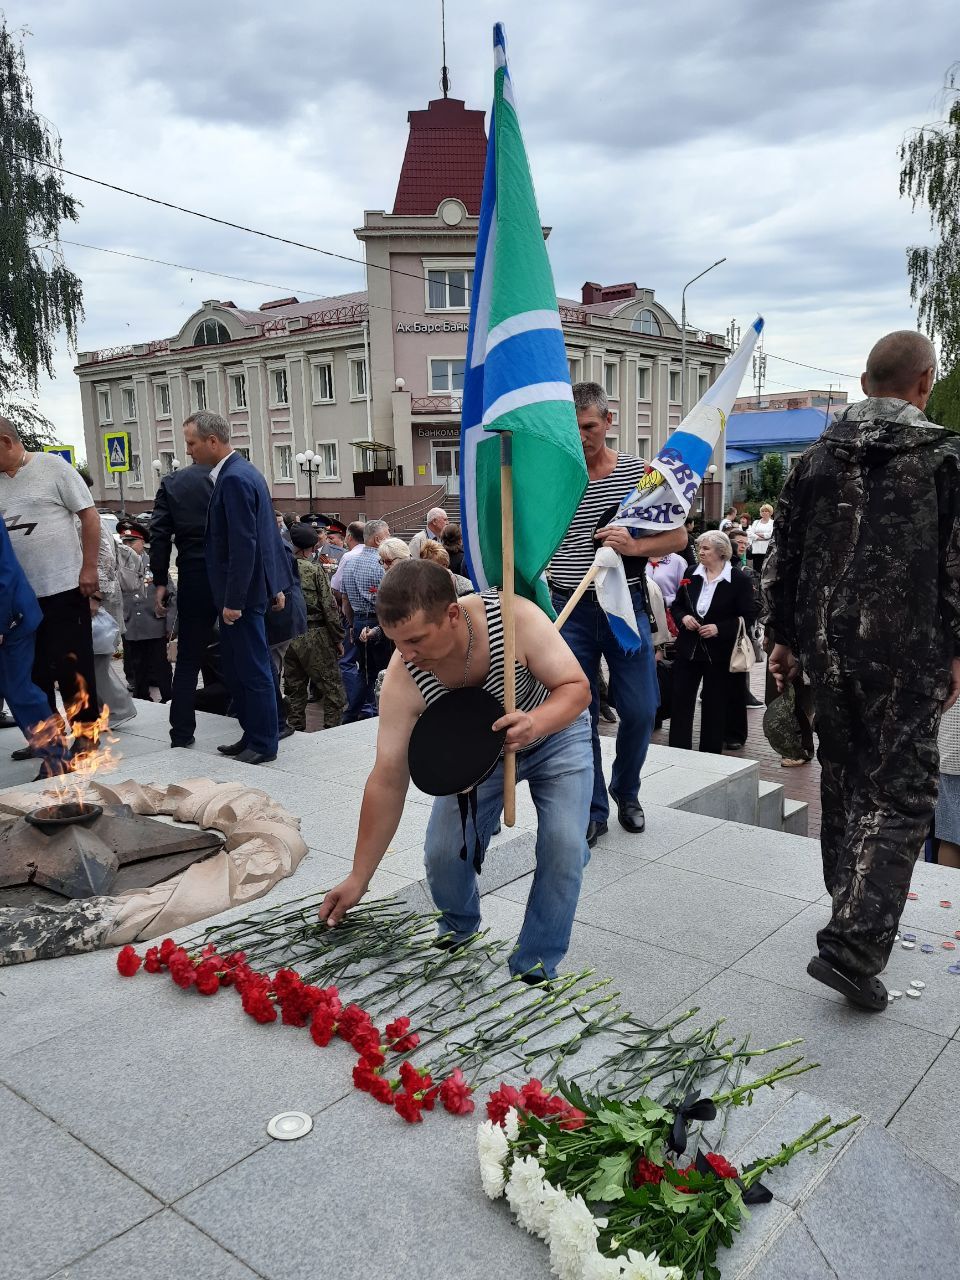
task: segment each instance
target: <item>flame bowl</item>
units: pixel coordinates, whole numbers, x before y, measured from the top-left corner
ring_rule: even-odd
[[[24,815],[27,822],[45,832],[52,832],[69,825],[90,823],[104,812],[102,806],[94,803],[81,804],[74,801],[40,807]]]

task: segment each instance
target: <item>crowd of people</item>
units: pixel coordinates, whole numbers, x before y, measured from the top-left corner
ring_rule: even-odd
[[[262,474],[231,448],[228,423],[214,412],[195,412],[183,425],[192,465],[164,478],[149,525],[125,522],[114,537],[76,472],[56,456],[27,453],[12,425],[0,419],[0,679],[12,712],[45,776],[69,769],[76,752],[94,750],[108,699],[115,724],[135,714],[137,698],[169,699],[171,745],[193,746],[198,704],[233,715],[242,733],[218,750],[250,765],[275,760],[280,740],[306,728],[308,701],[318,701],[318,729],[381,715],[376,760],[365,789],[352,872],[328,894],[321,915],[333,925],[362,897],[399,824],[421,719],[436,719],[465,772],[436,802],[426,838],[426,866],[443,945],[455,945],[481,923],[477,876],[504,803],[504,770],[494,767],[501,750],[514,756],[538,812],[537,871],[511,969],[526,981],[549,981],[567,947],[584,864],[607,833],[612,801],[620,827],[639,838],[646,828],[639,779],[657,717],[669,719],[669,744],[690,750],[699,694],[701,751],[739,750],[747,738],[747,712],[766,703],[788,766],[808,762],[817,736],[822,774],[824,880],[834,906],[807,973],[867,1010],[887,1007],[881,979],[916,859],[934,823],[946,864],[960,861],[960,444],[923,416],[936,369],[932,346],[917,333],[898,331],[874,345],[862,378],[865,400],[846,408],[792,469],[777,505],[762,505],[755,517],[731,507],[718,529],[641,532],[611,523],[619,504],[645,474],[646,462],[608,446],[612,415],[602,386],[581,382],[572,389],[589,484],[547,571],[560,629],[529,601],[516,601],[516,709],[503,714],[505,639],[499,591],[476,593],[466,575],[461,531],[436,507],[408,545],[381,518],[344,526],[276,514]],[[600,546],[621,556],[635,618],[637,643],[621,644],[594,589],[576,593]],[[608,779],[598,741],[600,714],[617,721],[615,754]],[[750,691],[750,670],[769,653],[765,700]],[[122,633],[127,687],[119,690],[111,656]],[[478,720],[457,699],[481,693],[492,709]]]

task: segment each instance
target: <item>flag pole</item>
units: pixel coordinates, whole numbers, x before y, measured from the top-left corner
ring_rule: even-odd
[[[601,565],[596,562],[589,569],[568,600],[555,622],[555,626],[557,630],[561,629],[582,597],[599,573]]]
[[[502,551],[502,616],[504,632],[504,710],[508,714],[516,709],[515,665],[516,657],[515,614],[514,606],[515,592],[515,557],[512,467],[512,433],[505,431],[500,433],[501,525]],[[516,819],[516,760],[514,752],[504,752],[503,822],[506,827],[514,827]]]

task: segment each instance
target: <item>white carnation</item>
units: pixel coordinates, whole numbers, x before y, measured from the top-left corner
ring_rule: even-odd
[[[544,1197],[544,1182],[543,1171],[537,1160],[530,1155],[514,1160],[506,1189],[506,1197],[511,1208],[521,1225],[529,1232],[535,1234],[534,1225]]]
[[[519,1127],[518,1114],[515,1108],[512,1107],[507,1110],[503,1126],[504,1133],[510,1142],[516,1142],[519,1137]]]
[[[583,1263],[587,1257],[597,1252],[596,1245],[600,1227],[606,1225],[606,1219],[595,1219],[580,1195],[576,1195],[555,1206],[548,1224],[547,1238],[550,1249],[551,1269],[561,1280],[580,1280]]]
[[[581,1280],[621,1280],[622,1273],[621,1262],[619,1258],[609,1258],[597,1252],[586,1255],[583,1261],[581,1273]]]
[[[676,1267],[664,1267],[660,1265],[659,1257],[655,1252],[648,1255],[630,1248],[625,1259],[621,1254],[619,1261],[622,1265],[622,1280],[683,1280],[681,1269]]]
[[[480,1124],[477,1131],[477,1146],[482,1186],[485,1193],[491,1199],[499,1198],[504,1192],[504,1166],[509,1150],[507,1138],[501,1127],[488,1120]]]

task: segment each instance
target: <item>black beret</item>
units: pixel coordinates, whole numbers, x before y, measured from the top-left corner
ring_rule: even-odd
[[[318,539],[318,534],[316,529],[309,525],[300,523],[292,526],[290,530],[290,537],[294,546],[299,549],[310,549],[316,546]]]
[[[408,762],[411,779],[419,790],[434,796],[452,795],[479,786],[497,767],[507,730],[494,731],[491,726],[505,714],[497,698],[482,688],[470,687],[449,692],[430,704],[416,722],[409,741]]]

